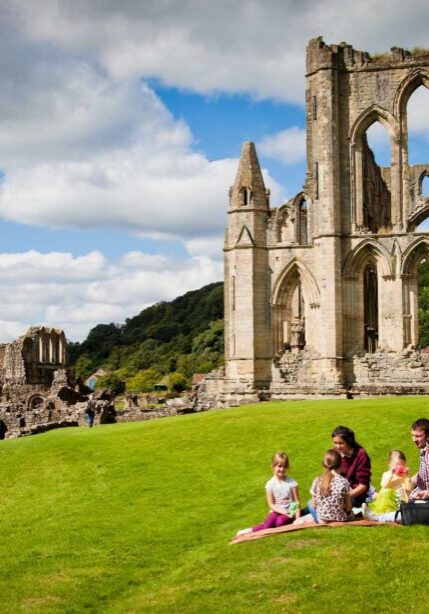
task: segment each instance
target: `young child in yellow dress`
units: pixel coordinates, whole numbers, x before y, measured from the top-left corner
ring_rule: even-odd
[[[375,500],[368,505],[363,505],[362,509],[364,517],[370,520],[381,522],[393,522],[396,520],[400,521],[400,514],[396,518],[399,507],[400,501],[408,501],[408,496],[412,489],[412,483],[409,477],[409,471],[406,465],[406,458],[403,452],[399,450],[392,450],[389,455],[388,461],[389,465],[388,471],[383,473],[381,481],[381,490],[376,494]]]

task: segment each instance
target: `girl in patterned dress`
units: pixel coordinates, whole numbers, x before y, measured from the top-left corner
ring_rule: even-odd
[[[312,506],[316,510],[318,523],[328,523],[336,521],[347,521],[352,519],[353,517],[350,493],[351,488],[348,480],[341,476],[338,472],[341,466],[342,459],[338,451],[334,449],[330,449],[325,454],[323,460],[324,473],[320,476],[314,479],[311,489],[312,499]]]
[[[289,460],[287,454],[283,452],[277,452],[272,459],[272,466],[273,476],[265,485],[268,506],[270,511],[264,522],[253,527],[238,531],[237,536],[266,529],[275,528],[290,524],[300,515],[300,507],[297,482],[292,478],[286,475],[289,465]]]

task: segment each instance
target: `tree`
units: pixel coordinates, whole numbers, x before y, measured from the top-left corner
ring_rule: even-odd
[[[141,370],[132,377],[126,381],[126,387],[127,391],[132,392],[148,392],[152,391],[155,384],[158,380],[160,376],[158,372],[154,369],[149,369]]]
[[[419,330],[419,344],[423,347],[429,346],[429,264],[427,261],[423,261],[420,265],[418,271],[418,308]]]
[[[86,379],[94,372],[95,368],[93,361],[86,355],[81,355],[77,360],[75,366],[75,372],[78,377],[84,380]]]
[[[106,388],[110,390],[113,395],[118,395],[125,391],[125,382],[118,377],[115,373],[109,373],[97,379],[96,385],[96,389],[101,389]]]
[[[168,386],[170,391],[177,392],[181,392],[187,388],[187,381],[184,375],[178,372],[173,372],[168,377]]]

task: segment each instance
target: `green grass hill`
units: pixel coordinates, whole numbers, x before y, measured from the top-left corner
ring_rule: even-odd
[[[320,472],[322,454],[331,444],[330,431],[341,423],[353,428],[373,460],[373,482],[378,485],[390,448],[404,449],[412,472],[418,467],[418,453],[412,444],[408,428],[413,420],[427,414],[427,397],[269,403],[139,423],[107,425],[88,430],[83,427],[53,431],[32,437],[0,442],[1,511],[0,574],[0,612],[10,613],[128,613],[132,612],[175,613],[227,612],[236,613],[330,613],[339,609],[351,612],[427,613],[426,562],[429,552],[429,527],[347,527],[339,529],[313,529],[232,546],[228,542],[237,530],[262,520],[266,514],[264,484],[271,474],[270,459],[275,450],[287,450],[291,460],[290,475],[298,480],[303,502],[307,499],[312,478]]]
[[[145,309],[138,315],[129,319],[122,325],[114,324],[99,324],[91,330],[86,340],[81,343],[69,343],[70,359],[80,377],[85,378],[97,369],[102,367],[126,383],[128,390],[137,392],[152,390],[154,383],[167,376],[180,387],[189,387],[192,374],[198,372],[205,373],[223,364],[224,347],[223,340],[223,282],[218,282],[188,293],[169,302],[162,302]]]

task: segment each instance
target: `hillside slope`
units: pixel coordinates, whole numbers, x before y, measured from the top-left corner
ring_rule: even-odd
[[[100,324],[93,328],[84,342],[69,345],[71,363],[76,365],[78,375],[85,377],[98,368],[103,367],[114,372],[126,381],[130,390],[151,390],[154,382],[167,374],[174,373],[189,380],[194,372],[206,372],[223,364],[223,282],[218,282],[206,286],[198,290],[188,292],[170,302],[162,302],[145,309],[138,315],[125,321],[124,325],[110,324]]]
[[[322,453],[331,445],[330,433],[339,423],[352,427],[372,458],[373,482],[378,485],[389,449],[399,447],[405,451],[412,474],[418,467],[418,451],[413,447],[408,429],[412,421],[427,411],[427,398],[392,398],[379,399],[270,403],[147,422],[64,429],[32,437],[0,442],[2,537],[0,544],[0,611],[45,614],[69,612],[236,612],[279,613],[332,612],[339,598],[339,587],[345,587],[341,594],[349,612],[425,612],[428,606],[421,596],[427,581],[421,563],[429,556],[428,527],[382,527],[309,530],[229,547],[228,543],[236,530],[263,520],[267,510],[264,485],[270,474],[271,454],[282,448],[291,456],[290,475],[298,481],[304,504],[314,475],[320,474]]]

